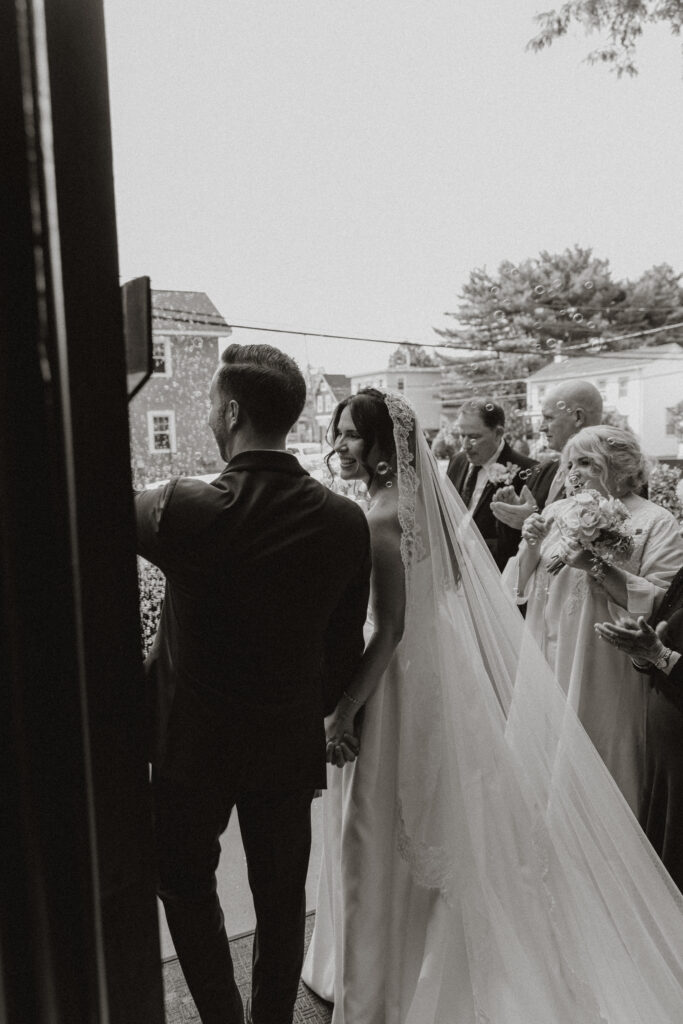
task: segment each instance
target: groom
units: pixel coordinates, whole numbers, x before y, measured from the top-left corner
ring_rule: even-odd
[[[368,526],[360,507],[318,484],[285,449],[286,436],[304,408],[305,382],[294,361],[270,345],[232,345],[226,349],[211,384],[209,421],[226,468],[212,484],[184,478],[136,496],[139,553],[162,569],[168,582],[153,659],[159,694],[153,785],[159,888],[176,951],[203,1024],[244,1024],[244,1010],[235,979],[215,878],[221,839],[234,807],[238,814],[257,920],[253,954],[252,1004],[253,1024],[289,1024],[292,1019],[304,949],[305,885],[310,849],[310,805],[315,789],[326,786],[324,715],[331,712],[361,657],[369,587],[370,555]]]

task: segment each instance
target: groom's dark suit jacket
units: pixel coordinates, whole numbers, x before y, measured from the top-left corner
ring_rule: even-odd
[[[332,710],[357,665],[363,650],[363,626],[367,611],[370,569],[369,532],[364,514],[356,504],[315,482],[291,454],[277,451],[254,451],[238,454],[212,484],[186,478],[174,479],[161,489],[136,494],[139,553],[164,571],[167,583],[159,630],[149,661],[156,732],[154,761],[165,774],[181,779],[206,774],[208,783],[224,780],[234,792],[322,788],[325,784],[325,744],[323,715]]]
[[[502,570],[509,558],[516,554],[521,538],[521,532],[502,523],[493,516],[490,506],[493,495],[500,486],[487,481],[471,517],[489,548],[498,566]],[[461,451],[455,454],[450,461],[447,470],[447,475],[454,485],[458,493],[462,492],[470,463],[465,453]],[[536,466],[536,462],[518,452],[505,442],[497,461],[505,466],[509,461],[523,471],[531,470]],[[525,481],[518,474],[514,477],[513,484],[516,493],[520,492]]]

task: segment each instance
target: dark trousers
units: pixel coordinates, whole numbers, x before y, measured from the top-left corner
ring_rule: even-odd
[[[253,948],[252,1011],[254,1024],[291,1024],[304,954],[305,909],[305,885],[311,845],[310,805],[314,794],[312,789],[278,793],[229,793],[212,784],[188,783],[157,776],[153,783],[159,893],[181,967],[203,1024],[244,1024],[243,1004],[235,981],[223,915],[218,898],[215,874],[220,855],[220,837],[227,827],[233,807],[237,809],[257,921]]]

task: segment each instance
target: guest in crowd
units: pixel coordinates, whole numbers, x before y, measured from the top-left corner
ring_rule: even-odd
[[[513,441],[511,445],[514,450],[519,453],[525,456],[530,457],[530,447],[528,441],[524,438],[518,438]]]
[[[533,469],[535,461],[514,450],[504,437],[505,413],[501,406],[484,398],[472,398],[463,405],[458,416],[457,429],[462,441],[462,450],[453,456],[447,468],[447,475],[454,485],[488,546],[499,568],[503,568],[510,557],[516,553],[521,537],[519,530],[496,520],[492,514],[490,506],[492,496],[503,482],[517,495],[523,486],[523,476]]]
[[[645,756],[644,782],[640,799],[639,818],[642,828],[679,889],[683,892],[683,567],[677,574],[657,610],[647,623],[643,617],[637,621],[623,620],[617,624],[606,622],[596,625],[596,630],[601,637],[629,656],[637,670],[648,673],[649,690],[646,711]]]
[[[618,497],[628,512],[633,535],[632,550],[626,561],[611,564],[579,548],[569,548],[559,526],[577,506],[572,497],[553,502],[542,515],[534,513],[525,520],[518,556],[509,563],[505,577],[520,603],[527,602],[526,626],[538,642],[594,744],[636,814],[643,778],[645,708],[648,686],[627,655],[612,650],[595,634],[594,623],[630,616],[649,616],[667,589],[683,560],[683,538],[673,514],[638,494],[647,478],[649,466],[634,435],[618,427],[600,426],[581,429],[564,447],[560,472],[571,472],[570,485],[575,491],[591,489],[604,496]]]
[[[545,505],[564,496],[564,473],[561,469],[561,454],[570,438],[583,428],[601,423],[603,412],[602,398],[597,388],[588,381],[568,381],[560,384],[549,392],[542,405],[541,432],[545,434],[549,448],[555,453],[553,457],[540,462],[520,493],[508,487],[498,489],[491,500],[491,512],[497,520],[512,529],[520,530],[528,516],[543,509]]]

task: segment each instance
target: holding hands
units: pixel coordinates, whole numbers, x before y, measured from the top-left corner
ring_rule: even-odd
[[[359,708],[359,702],[355,702],[344,693],[333,713],[325,719],[326,742],[326,759],[330,763],[340,767],[355,760],[360,752],[360,742],[354,720]]]

